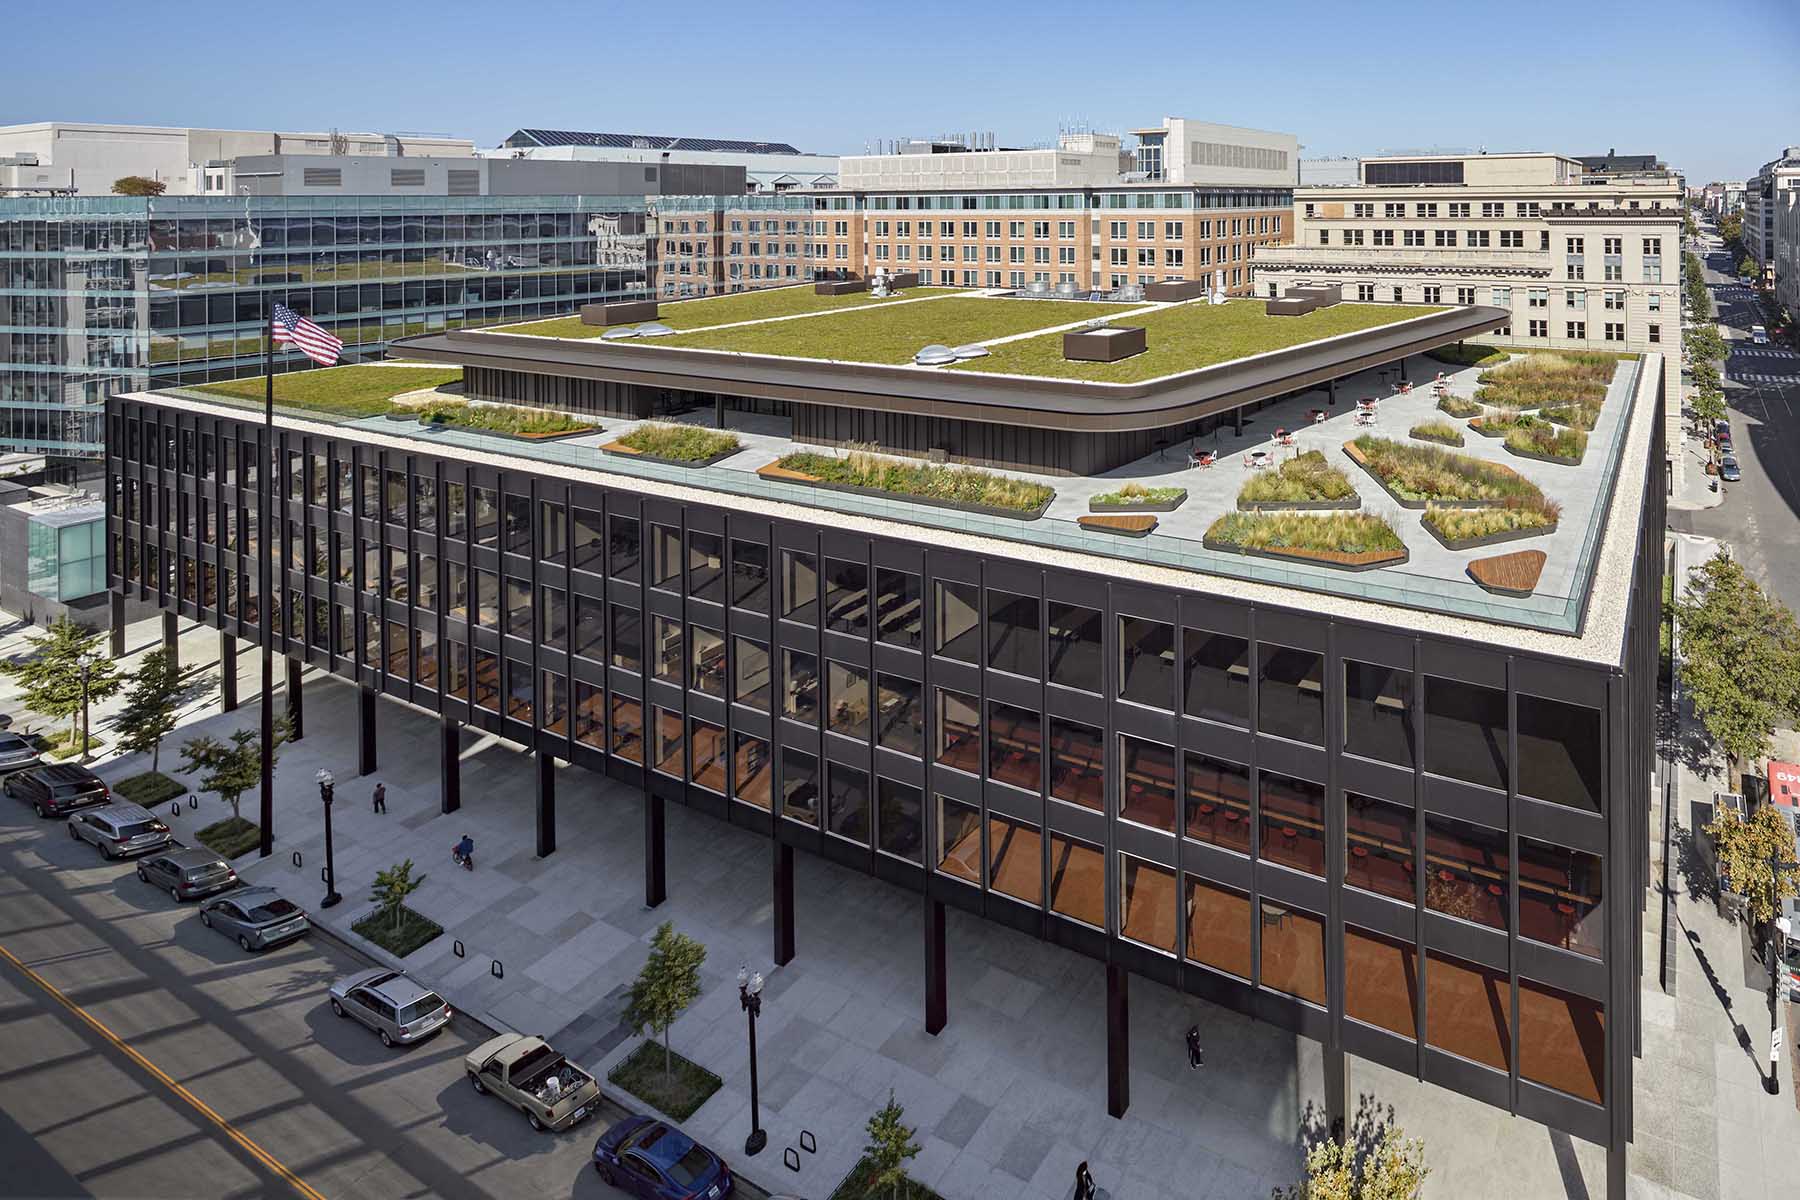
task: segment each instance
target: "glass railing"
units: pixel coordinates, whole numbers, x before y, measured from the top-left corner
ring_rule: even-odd
[[[1621,449],[1632,425],[1643,364],[1640,359],[1618,385],[1624,402],[1605,406],[1601,424],[1591,435],[1582,471],[1596,470],[1592,502],[1579,529],[1566,513],[1555,538],[1580,538],[1573,566],[1547,589],[1522,598],[1492,594],[1470,580],[1429,574],[1399,566],[1356,572],[1208,549],[1200,539],[1159,532],[1132,539],[1086,530],[1071,520],[1047,516],[1036,520],[1005,518],[765,479],[750,471],[722,467],[684,468],[605,453],[593,444],[524,443],[445,425],[431,426],[379,417],[348,420],[309,410],[275,408],[284,417],[390,435],[419,443],[422,451],[453,448],[691,488],[699,492],[837,512],[1110,559],[1133,560],[1156,566],[1568,635],[1580,633],[1588,591],[1620,467]],[[261,403],[181,388],[160,389],[154,394],[261,414]],[[1430,539],[1419,529],[1406,536]]]

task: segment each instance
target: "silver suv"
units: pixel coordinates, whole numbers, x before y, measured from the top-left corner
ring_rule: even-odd
[[[154,851],[167,847],[172,841],[171,829],[142,806],[125,801],[72,814],[67,820],[70,837],[96,846],[107,859]]]
[[[330,1007],[337,1016],[353,1018],[376,1032],[383,1045],[408,1044],[421,1040],[443,1028],[450,1020],[452,1011],[440,996],[403,974],[383,968],[375,968],[355,974],[339,981],[330,987]]]

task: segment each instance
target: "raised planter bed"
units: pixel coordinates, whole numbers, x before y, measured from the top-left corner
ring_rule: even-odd
[[[1376,481],[1395,503],[1406,509],[1421,511],[1435,503],[1445,507],[1476,508],[1505,506],[1508,502],[1508,498],[1467,499],[1461,498],[1432,498],[1408,499],[1395,492],[1381,476],[1368,463],[1354,442],[1347,442],[1342,446],[1346,455]],[[1487,466],[1516,475],[1503,465],[1488,462]]]
[[[1461,551],[1554,534],[1559,526],[1555,523],[1537,527],[1507,530],[1480,537],[1449,540],[1423,515],[1420,520],[1422,527],[1447,550]]]
[[[1496,439],[1504,438],[1509,430],[1505,428],[1499,429],[1490,429],[1486,426],[1484,417],[1479,416],[1468,420],[1468,428],[1473,432],[1485,437]]]
[[[1498,595],[1521,597],[1530,596],[1536,587],[1547,559],[1545,552],[1533,549],[1477,559],[1468,564],[1466,571],[1470,578],[1485,590]]]
[[[1147,515],[1113,515],[1091,514],[1078,516],[1077,523],[1081,528],[1122,536],[1140,538],[1145,537],[1156,528],[1158,523],[1156,517]]]
[[[1318,512],[1358,510],[1361,506],[1361,495],[1353,494],[1347,498],[1335,500],[1297,501],[1246,501],[1241,499],[1236,502],[1237,510],[1244,512]]]
[[[931,497],[826,481],[807,473],[771,465],[758,469],[757,475],[765,479],[808,486],[819,489],[969,513],[1025,521],[1041,519],[1054,497],[1034,509],[1018,509],[995,506],[966,504]]]
[[[1103,502],[1099,497],[1089,498],[1089,512],[1097,514],[1166,513],[1175,511],[1186,501],[1188,494],[1186,489],[1175,489],[1179,494],[1171,499],[1135,502]]]
[[[1571,458],[1541,454],[1534,451],[1523,450],[1508,444],[1503,447],[1507,452],[1519,457],[1562,466],[1579,466],[1583,459],[1583,455]]]
[[[1453,439],[1433,434],[1419,432],[1417,426],[1408,432],[1410,438],[1436,445],[1446,446],[1459,449],[1465,446],[1465,440],[1459,432]]]
[[[528,443],[541,443],[562,440],[600,432],[600,425],[589,425],[566,430],[543,433],[518,433],[498,430],[420,415],[412,419],[424,427],[453,429],[476,435]]]
[[[1485,411],[1481,405],[1461,397],[1445,396],[1437,401],[1436,408],[1450,416],[1458,418],[1477,417]]]
[[[667,457],[646,453],[623,445],[616,441],[603,444],[599,448],[602,453],[633,460],[685,468],[700,468],[712,466],[742,451],[743,446],[737,446],[704,459],[693,460]]]
[[[1409,561],[1409,552],[1404,549],[1396,551],[1373,551],[1356,554],[1340,552],[1293,549],[1269,550],[1244,547],[1206,537],[1202,543],[1207,549],[1267,559],[1296,561],[1353,572],[1360,572],[1403,564]]]

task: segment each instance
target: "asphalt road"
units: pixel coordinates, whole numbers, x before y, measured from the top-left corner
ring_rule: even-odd
[[[0,1197],[198,1197],[299,1196],[309,1200],[395,1200],[402,1197],[610,1197],[622,1194],[601,1184],[587,1162],[601,1123],[592,1120],[563,1135],[536,1135],[514,1109],[472,1092],[461,1068],[462,1055],[487,1032],[458,1018],[445,1033],[412,1049],[386,1050],[367,1029],[331,1014],[324,991],[332,980],[368,965],[320,935],[255,956],[200,925],[194,910],[139,882],[130,864],[104,862],[92,847],[67,838],[62,821],[39,821],[17,801],[0,802]]]
[[[1749,327],[1767,323],[1753,301],[1751,291],[1730,274],[1731,265],[1724,250],[1704,255],[1707,277],[1730,352],[1722,370],[1735,451],[1744,478],[1737,484],[1723,484],[1727,498],[1714,509],[1670,513],[1671,527],[1724,539],[1749,572],[1792,609],[1800,612],[1800,353],[1786,347],[1751,345]]]

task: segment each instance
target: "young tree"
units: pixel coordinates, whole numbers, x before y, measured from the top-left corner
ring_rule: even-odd
[[[261,774],[261,748],[257,732],[249,728],[235,731],[224,743],[206,734],[193,738],[182,746],[183,771],[201,774],[200,790],[216,792],[231,808],[234,819],[241,820],[240,804],[243,793],[259,786]],[[272,771],[279,757],[277,751],[291,734],[291,725],[285,715],[274,724],[274,745],[270,750]]]
[[[1745,822],[1732,807],[1722,807],[1705,830],[1714,842],[1721,885],[1744,897],[1746,913],[1755,924],[1764,925],[1779,915],[1782,900],[1800,894],[1800,867],[1775,871],[1773,862],[1794,863],[1796,846],[1793,827],[1774,805],[1764,804]]]
[[[891,1088],[888,1103],[868,1120],[866,1127],[869,1140],[862,1152],[875,1171],[869,1182],[869,1189],[886,1189],[890,1196],[896,1196],[901,1185],[907,1178],[905,1164],[921,1152],[922,1146],[913,1140],[916,1130],[903,1124],[904,1108],[895,1099]]]
[[[1418,1200],[1429,1171],[1424,1162],[1423,1143],[1417,1139],[1407,1139],[1399,1128],[1390,1126],[1360,1159],[1354,1143],[1341,1144],[1328,1137],[1308,1151],[1306,1158],[1307,1178],[1300,1185],[1272,1191],[1272,1200]]]
[[[674,930],[671,922],[663,922],[653,936],[649,958],[633,984],[624,1016],[636,1035],[647,1028],[660,1037],[665,1048],[665,1077],[673,1071],[668,1034],[669,1027],[700,994],[699,969],[706,957],[705,947],[695,940]]]
[[[79,735],[76,723],[83,706],[83,661],[87,664],[86,695],[94,703],[114,695],[122,685],[115,662],[100,650],[104,634],[73,623],[65,617],[58,618],[45,634],[27,636],[32,649],[22,663],[0,661],[0,672],[15,678],[22,689],[25,707],[56,721],[68,719],[72,744]]]
[[[178,710],[182,704],[198,699],[211,684],[211,676],[198,667],[183,668],[159,645],[146,653],[138,670],[132,674],[122,708],[114,719],[121,747],[133,753],[151,753],[153,772],[159,770],[160,742],[176,728]]]
[[[1725,418],[1726,408],[1722,393],[1716,389],[1697,389],[1690,403],[1695,419],[1703,431],[1710,433],[1716,422]]]
[[[164,194],[167,187],[166,183],[143,176],[130,175],[116,179],[112,185],[112,192],[117,195],[140,197],[156,197]]]
[[[1712,362],[1698,361],[1693,364],[1690,370],[1690,375],[1697,390],[1707,390],[1716,391],[1721,389],[1722,382],[1718,369]]]
[[[377,873],[372,889],[370,899],[380,907],[381,911],[391,916],[393,921],[393,928],[396,933],[400,930],[404,901],[423,884],[426,876],[422,874],[414,878],[412,873],[414,863],[410,858],[401,863]]]
[[[1787,608],[1760,588],[1734,560],[1722,551],[1694,572],[1675,606],[1684,681],[1708,732],[1735,764],[1763,756],[1774,727],[1800,724],[1800,626]]]
[[[1727,349],[1714,324],[1707,323],[1690,326],[1683,334],[1684,347],[1691,360],[1697,363],[1702,361],[1717,362],[1726,358]]]
[[[1722,218],[1718,223],[1719,235],[1724,242],[1731,243],[1737,242],[1741,238],[1742,228],[1742,216],[1738,213],[1731,213]]]

